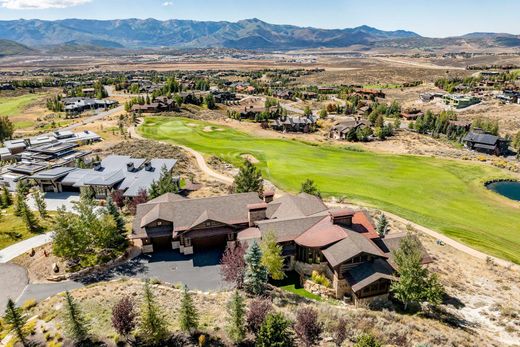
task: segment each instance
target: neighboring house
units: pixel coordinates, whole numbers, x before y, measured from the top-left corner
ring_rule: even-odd
[[[407,110],[401,113],[400,116],[406,120],[410,121],[414,121],[418,119],[419,117],[424,115],[424,114],[421,110],[415,109],[410,109],[412,110]]]
[[[176,110],[176,104],[174,100],[170,98],[164,97],[158,97],[153,100],[150,104],[142,104],[144,105],[136,104],[132,105],[131,111],[137,113],[149,113],[170,112]]]
[[[481,99],[473,96],[469,96],[458,94],[447,94],[443,96],[444,103],[457,109],[460,109],[468,107],[477,104],[481,102]]]
[[[463,138],[463,143],[466,148],[480,152],[494,155],[498,156],[507,155],[510,141],[506,139],[493,135],[479,132],[471,131]]]
[[[228,91],[212,90],[211,93],[213,96],[216,103],[222,103],[235,101],[237,100],[236,95],[235,93]]]
[[[294,94],[294,92],[290,90],[278,90],[273,93],[273,97],[280,98],[280,99],[289,100],[293,98]]]
[[[356,132],[358,129],[363,128],[369,125],[364,121],[359,118],[352,118],[350,119],[344,120],[337,123],[332,127],[329,133],[329,138],[337,140],[344,140],[348,139],[351,134]]]
[[[89,110],[104,109],[108,109],[116,106],[119,102],[112,100],[106,100],[94,99],[86,97],[73,97],[61,99],[63,104],[65,112],[69,115],[77,115],[85,111]]]
[[[371,98],[369,99],[376,98],[382,98],[382,99],[386,98],[386,94],[381,90],[367,89],[359,89],[361,90],[357,90],[356,93],[357,94],[366,99],[367,98]]]
[[[13,161],[14,164],[4,167],[0,175],[0,185],[6,185],[10,191],[14,191],[17,182],[44,170],[49,169],[74,165],[76,160],[84,157],[91,153],[89,150],[78,150],[78,146],[89,144],[94,142],[101,141],[101,137],[92,131],[86,131],[75,133],[68,131],[58,131],[53,133],[30,138],[5,141],[5,147],[0,148],[0,154],[1,160],[6,160]]]
[[[79,192],[83,190],[91,190],[97,199],[104,199],[116,190],[122,191],[124,196],[130,198],[138,196],[140,190],[144,190],[148,191],[153,181],[157,181],[160,177],[163,166],[171,172],[176,163],[176,159],[155,159],[149,160],[132,158],[129,156],[110,155],[102,160],[100,163],[96,163],[92,169],[85,169],[60,167],[42,171],[32,175],[30,179],[34,180],[43,192],[61,192],[65,191],[74,192]],[[175,180],[179,185],[179,179]]]
[[[317,122],[317,116],[309,116],[305,117],[301,116],[294,117],[288,116],[276,119],[270,123],[271,128],[278,131],[287,132],[300,132],[307,133],[315,131]]]
[[[138,206],[132,230],[132,238],[138,242],[145,253],[161,250],[177,250],[187,255],[210,249],[221,249],[238,241],[249,244],[255,241],[260,242],[263,236],[270,232],[274,233],[283,252],[285,270],[298,272],[303,279],[310,276],[314,270],[330,278],[335,298],[351,297],[356,303],[387,298],[391,282],[395,280],[395,268],[392,264],[391,251],[397,248],[404,235],[379,237],[371,219],[365,212],[356,212],[348,209],[338,210],[329,210],[318,197],[302,193],[296,196],[288,195],[275,199],[273,193],[266,193],[261,200],[256,193],[244,193],[209,198],[189,199],[173,194],[167,194]]]

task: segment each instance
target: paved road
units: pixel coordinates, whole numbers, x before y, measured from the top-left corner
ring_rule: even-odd
[[[0,264],[0,315],[3,313],[9,298],[16,300],[25,287],[29,282],[26,269],[20,266],[13,264]]]
[[[63,128],[60,129],[62,130],[73,130],[84,125],[94,122],[119,113],[123,111],[124,111],[124,106],[118,106],[118,107],[101,112],[97,114],[84,119],[77,123],[75,123]]]
[[[49,233],[38,235],[29,239],[22,241],[1,250],[0,251],[0,263],[6,263],[22,254],[29,252],[33,248],[39,247],[48,243],[52,241],[52,232]]]
[[[222,252],[218,250],[202,252],[192,256],[185,256],[176,251],[167,251],[157,252],[151,255],[142,255],[126,263],[106,272],[96,274],[78,281],[66,281],[55,283],[28,284],[22,292],[23,287],[17,291],[17,303],[20,304],[29,299],[34,299],[40,301],[65,291],[83,287],[89,284],[121,278],[151,278],[174,284],[179,283],[184,283],[191,289],[210,291],[226,288],[226,284],[221,281],[219,264]]]

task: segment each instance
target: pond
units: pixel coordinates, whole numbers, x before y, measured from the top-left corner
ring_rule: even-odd
[[[488,184],[487,188],[512,200],[520,201],[520,182],[512,181],[503,181],[499,182],[496,182]]]

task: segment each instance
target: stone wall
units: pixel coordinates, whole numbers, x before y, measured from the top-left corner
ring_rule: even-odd
[[[326,287],[322,285],[316,283],[308,279],[304,281],[304,289],[316,295],[326,298],[330,297],[335,298],[335,293],[334,289]]]

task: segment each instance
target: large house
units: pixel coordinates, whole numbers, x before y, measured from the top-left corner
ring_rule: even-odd
[[[329,137],[336,140],[345,140],[349,138],[351,134],[355,133],[358,129],[370,126],[364,121],[359,118],[353,118],[353,117],[341,121],[335,124],[331,129],[329,133]]]
[[[493,135],[480,132],[470,131],[463,139],[463,143],[466,148],[480,152],[494,155],[499,156],[507,154],[510,141],[506,139]]]
[[[303,193],[296,196],[288,195],[274,199],[273,193],[266,193],[261,200],[256,193],[243,193],[211,198],[189,199],[173,194],[167,194],[138,206],[131,237],[142,246],[143,252],[148,253],[158,250],[177,250],[187,255],[210,249],[223,248],[238,241],[248,244],[260,240],[269,232],[275,233],[278,243],[282,246],[285,259],[285,270],[298,272],[302,278],[308,277],[315,271],[324,274],[330,279],[335,297],[340,299],[346,296],[357,302],[376,299],[387,299],[390,283],[396,279],[390,252],[398,247],[403,234],[381,238],[375,230],[372,220],[365,212],[346,209],[329,210],[319,198]]]
[[[65,191],[74,192],[79,192],[82,190],[91,190],[96,198],[103,199],[110,195],[110,193],[116,190],[122,191],[124,196],[130,198],[137,197],[142,189],[148,191],[153,182],[159,179],[163,168],[171,172],[176,163],[176,159],[155,159],[149,160],[132,158],[129,156],[110,155],[98,163],[95,163],[93,169],[84,169],[72,167],[58,167],[47,170],[40,171],[34,174],[29,178],[35,181],[43,192],[61,192]]]
[[[292,116],[281,117],[272,121],[270,125],[272,129],[279,131],[286,132],[300,132],[307,133],[315,131],[317,123],[317,116],[309,115],[311,116],[304,116],[290,117]]]

